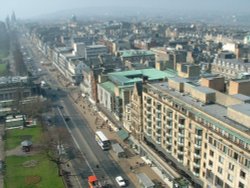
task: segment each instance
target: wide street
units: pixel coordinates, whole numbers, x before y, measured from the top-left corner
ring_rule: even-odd
[[[102,151],[100,147],[97,144],[94,137],[94,133],[82,115],[77,108],[70,96],[69,90],[62,86],[58,81],[56,77],[56,73],[52,75],[52,73],[48,71],[49,67],[45,67],[40,64],[40,62],[45,60],[44,58],[38,50],[31,46],[31,45],[27,40],[21,39],[23,45],[28,52],[37,68],[41,68],[44,74],[44,76],[40,79],[44,79],[50,86],[50,90],[53,94],[53,101],[54,105],[58,105],[64,108],[55,108],[54,111],[55,120],[54,124],[57,126],[62,126],[66,128],[70,134],[69,143],[74,143],[75,150],[79,151],[79,154],[74,159],[70,161],[74,169],[75,174],[78,179],[78,183],[79,187],[86,187],[87,181],[88,176],[95,174],[101,181],[112,185],[113,188],[118,186],[115,181],[115,177],[119,175],[123,176],[124,178],[128,180],[128,178],[117,163],[111,157],[108,151]],[[70,121],[65,121],[65,117],[69,117]],[[134,187],[131,183],[126,187]],[[64,94],[61,93],[65,90]]]

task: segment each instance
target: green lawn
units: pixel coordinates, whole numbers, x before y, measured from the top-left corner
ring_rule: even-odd
[[[20,146],[21,142],[26,139],[30,140],[34,143],[40,142],[39,141],[41,134],[41,128],[40,126],[36,126],[34,127],[30,127],[22,129],[17,129],[7,130],[6,135],[5,150],[8,150],[16,148],[18,146]]]
[[[54,163],[50,162],[46,157],[41,154],[40,155],[28,156],[12,156],[6,157],[6,172],[4,178],[5,186],[3,187],[8,188],[63,188],[64,186],[62,180],[57,174],[57,169]],[[25,178],[28,176],[34,176],[36,175],[41,177],[41,181],[38,183],[34,185],[27,185],[25,182]],[[23,167],[23,163],[30,160],[34,160],[38,161],[37,165],[34,167]]]
[[[5,63],[4,64],[0,64],[0,75],[4,74],[6,72],[7,66]]]

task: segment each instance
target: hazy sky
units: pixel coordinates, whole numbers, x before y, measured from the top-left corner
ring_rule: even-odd
[[[95,7],[141,7],[143,10],[143,7],[151,7],[155,9],[158,8],[175,11],[184,11],[182,10],[190,11],[194,11],[198,10],[202,11],[207,10],[222,11],[232,11],[239,12],[244,11],[245,13],[250,6],[250,0],[0,0],[0,19],[2,20],[13,11],[15,11],[17,18],[31,18],[34,16],[44,15],[48,13],[56,12],[62,10],[78,8]]]

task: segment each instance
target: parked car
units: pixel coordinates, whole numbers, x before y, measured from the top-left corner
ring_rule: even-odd
[[[122,187],[126,186],[126,183],[122,176],[117,176],[115,179],[119,186]]]

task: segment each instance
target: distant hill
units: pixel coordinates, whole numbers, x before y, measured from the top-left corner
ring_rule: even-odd
[[[137,21],[149,19],[155,20],[159,20],[169,22],[190,22],[201,21],[207,23],[223,24],[232,25],[250,25],[250,13],[239,13],[234,14],[229,12],[207,11],[209,12],[199,11],[184,11],[186,10],[180,11],[173,11],[167,10],[163,8],[154,9],[149,7],[94,7],[89,7],[87,8],[80,8],[74,9],[55,12],[50,14],[42,15],[36,17],[30,18],[33,20],[65,20],[70,19],[72,15],[76,16],[78,20],[91,20],[96,19],[103,20],[114,19],[131,20],[131,18],[135,18]]]

